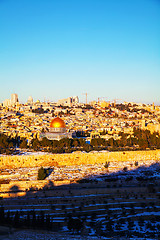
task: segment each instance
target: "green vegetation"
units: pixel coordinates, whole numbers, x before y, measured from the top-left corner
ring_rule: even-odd
[[[13,137],[8,136],[2,133],[0,133],[0,154],[6,153],[7,154],[13,154],[15,150],[16,147],[24,148],[28,148],[27,141],[27,139],[23,138],[19,139],[21,138],[17,136]]]
[[[107,170],[108,170],[110,163],[111,162],[107,161],[106,162],[104,166]]]
[[[20,148],[27,148],[27,140],[24,138],[22,138],[19,145]]]
[[[134,129],[133,135],[126,134],[122,132],[119,133],[120,139],[116,140],[112,137],[107,140],[101,137],[92,139],[91,140],[90,144],[86,143],[85,138],[72,138],[74,139],[64,138],[59,141],[57,140],[51,140],[44,138],[40,141],[36,136],[31,142],[29,147],[27,143],[27,139],[18,137],[17,136],[13,138],[9,137],[4,134],[0,134],[0,153],[12,154],[15,150],[16,147],[24,148],[28,148],[32,149],[36,151],[43,151],[55,153],[70,153],[74,151],[83,151],[87,152],[94,151],[106,150],[113,151],[136,150],[155,149],[160,149],[160,135],[157,131],[152,134],[149,130],[143,130],[135,128]]]
[[[12,154],[14,150],[14,149],[18,143],[19,140],[18,137],[13,138],[9,137],[2,133],[0,133],[0,154],[6,153],[7,154]]]
[[[37,179],[40,180],[44,180],[46,178],[48,174],[48,170],[47,170],[42,167],[38,170],[38,175]]]
[[[27,211],[27,217],[22,219],[20,211],[16,211],[15,214],[11,214],[9,210],[6,214],[3,207],[0,207],[0,222],[2,226],[9,226],[11,227],[25,229],[26,227],[28,228],[35,229],[54,230],[57,226],[51,221],[51,217],[50,214],[44,214],[44,211],[42,211],[38,214],[35,210],[29,211]],[[59,229],[60,231],[60,228]]]

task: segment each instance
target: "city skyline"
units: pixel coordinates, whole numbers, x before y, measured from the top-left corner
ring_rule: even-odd
[[[30,94],[36,102],[37,98],[42,101],[47,100],[54,101],[71,96],[79,96],[81,102],[85,102],[85,97],[83,93],[88,92],[88,101],[96,100],[100,97],[106,97],[110,101],[116,98],[126,101],[160,104],[159,92],[160,88],[160,28],[160,5],[158,1],[139,1],[137,0],[129,2],[125,0],[121,1],[93,1],[89,0],[85,1],[42,1],[1,1],[0,6],[0,27],[2,36],[0,39],[0,50],[1,54],[0,61],[1,70],[0,75],[0,101],[1,103],[13,93],[17,93],[21,102],[26,102]]]
[[[0,105],[1,103],[3,107],[11,107],[16,106],[17,103],[21,105],[32,105],[38,103],[52,103],[64,106],[71,106],[75,104],[76,105],[77,103],[77,106],[83,104],[92,104],[90,105],[97,103],[97,104],[101,103],[115,104],[125,104],[129,103],[134,104],[134,103],[139,105],[143,104],[153,106],[155,105],[160,106],[160,104],[156,104],[155,102],[147,103],[143,102],[131,101],[125,101],[125,99],[116,99],[118,98],[112,99],[108,99],[105,97],[99,97],[96,99],[91,100],[93,101],[88,101],[88,93],[83,93],[84,96],[85,94],[85,98],[80,101],[79,96],[68,96],[67,98],[57,99],[57,101],[53,101],[45,98],[40,100],[39,98],[35,99],[30,95],[29,97],[22,102],[21,98],[19,101],[18,94],[16,93],[12,93],[11,96],[3,100],[3,102],[0,102]]]

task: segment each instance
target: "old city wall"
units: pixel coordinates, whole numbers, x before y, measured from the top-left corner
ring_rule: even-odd
[[[6,156],[0,157],[0,170],[21,168],[28,167],[26,168],[33,167],[48,167],[59,166],[59,167],[75,165],[96,164],[102,164],[109,160],[111,166],[113,162],[115,166],[117,162],[135,163],[137,161],[142,164],[145,164],[145,161],[149,160],[156,161],[160,161],[160,150],[155,150],[153,151],[150,150],[146,151],[138,151],[116,152],[107,152],[85,153],[63,154],[49,154],[45,155],[11,156]],[[52,181],[43,180],[45,181],[12,181],[8,184],[0,184],[0,192],[1,192],[0,196],[6,197],[26,195],[26,191],[32,188],[36,189],[40,189],[50,185]],[[53,185],[56,186],[63,184],[68,184],[71,182],[68,180],[66,181],[60,181],[52,182]],[[21,191],[17,193],[17,189]]]
[[[53,154],[41,155],[13,156],[6,156],[0,157],[0,169],[12,169],[28,167],[39,167],[44,166],[42,167],[64,166],[79,165],[104,163],[107,161],[113,162],[122,161],[130,161],[134,163],[136,161],[143,161],[145,164],[145,160],[160,160],[160,150],[150,150],[146,151],[137,151],[115,152],[105,152],[87,153],[83,153],[61,154]]]

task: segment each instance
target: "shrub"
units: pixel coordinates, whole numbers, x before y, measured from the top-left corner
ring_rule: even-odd
[[[104,166],[104,167],[108,169],[110,164],[111,163],[106,161],[106,162]]]
[[[42,166],[38,171],[38,180],[44,180],[46,178],[47,174],[46,168],[45,170]]]
[[[125,172],[127,172],[128,168],[126,167],[124,167],[123,170]]]
[[[138,161],[135,161],[135,165],[137,168],[138,164]]]

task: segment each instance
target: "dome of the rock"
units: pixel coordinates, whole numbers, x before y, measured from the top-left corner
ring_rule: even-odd
[[[57,117],[53,119],[50,124],[50,128],[65,128],[66,126],[65,127],[65,122],[61,119],[58,117]]]
[[[55,118],[51,121],[49,130],[50,131],[41,133],[40,137],[41,139],[45,137],[50,140],[59,140],[65,138],[72,138],[73,134],[75,138],[75,134],[72,133],[74,132],[67,132],[66,126],[64,121],[58,117],[57,117]]]

